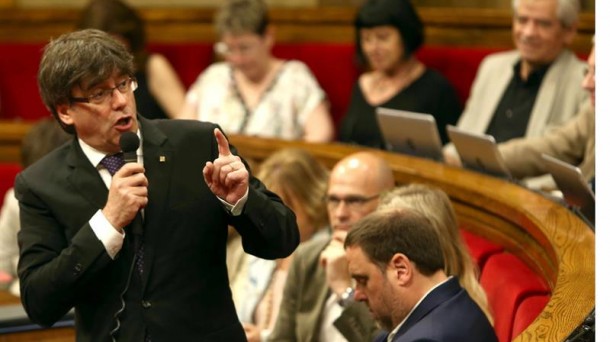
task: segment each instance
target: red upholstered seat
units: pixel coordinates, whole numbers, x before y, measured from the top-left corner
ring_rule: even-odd
[[[462,103],[464,105],[470,93],[470,89],[475,77],[480,63],[484,57],[491,53],[501,51],[498,49],[478,47],[477,48],[467,47],[443,46],[434,46],[426,45],[419,50],[416,55],[427,66],[438,71],[446,77],[452,84],[455,88]]]
[[[512,331],[512,335],[511,339],[515,338],[529,326],[542,311],[550,299],[550,295],[533,295],[524,299],[519,305],[515,314]]]
[[[468,231],[469,230],[464,229],[460,229],[460,231],[462,238],[467,245],[474,262],[478,265],[479,270],[482,270],[487,260],[491,255],[503,252],[503,247]]]
[[[0,45],[0,119],[10,119],[35,120],[50,114],[43,104],[38,92],[37,77],[38,68],[44,44],[30,43],[4,43]]]
[[[536,295],[549,295],[549,286],[523,262],[515,255],[504,252],[503,253],[491,255],[488,259],[483,268],[481,274],[481,284],[486,292],[491,310],[494,317],[495,323],[494,327],[500,342],[507,342],[511,340],[513,331],[514,321],[517,310],[523,301],[527,298]],[[535,317],[540,311],[534,312],[529,312]],[[520,317],[526,318],[525,311]],[[527,310],[527,305],[522,310]]]
[[[147,49],[151,52],[159,53],[167,58],[170,62],[179,76],[185,87],[187,89],[192,85],[200,73],[214,61],[214,57],[213,44],[209,43],[150,43]]]
[[[318,82],[326,93],[331,105],[330,111],[331,111],[335,127],[339,127],[340,121],[347,111],[351,96],[351,91],[352,87],[358,79],[359,73],[355,59],[355,49],[353,44],[329,43],[298,43],[291,44],[286,43],[274,45],[273,54],[280,58],[289,59],[295,59],[301,61],[307,65],[315,76]]]
[[[14,163],[0,163],[0,207],[2,206],[6,192],[9,189],[14,186],[14,181],[16,176],[21,170],[21,165]]]

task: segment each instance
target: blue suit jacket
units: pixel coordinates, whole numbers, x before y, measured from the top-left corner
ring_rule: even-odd
[[[459,342],[467,341],[472,342],[496,342],[497,338],[493,329],[483,312],[459,284],[458,279],[454,277],[435,289],[424,299],[401,327],[392,342],[428,341]],[[388,333],[386,332],[375,341],[381,342],[387,340]]]

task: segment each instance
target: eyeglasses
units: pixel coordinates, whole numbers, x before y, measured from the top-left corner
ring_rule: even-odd
[[[331,195],[329,196],[325,196],[325,200],[330,210],[338,208],[341,202],[343,202],[347,208],[354,210],[358,210],[362,208],[365,204],[379,197],[381,195],[377,194],[369,197],[355,195],[351,196],[347,196],[343,198],[340,198],[336,196]]]
[[[114,90],[118,90],[121,94],[125,94],[130,91],[134,91],[138,88],[137,79],[130,77],[124,80],[119,82],[116,87],[103,89],[97,89],[90,95],[86,97],[69,97],[69,101],[73,102],[101,104],[109,101],[113,94]]]

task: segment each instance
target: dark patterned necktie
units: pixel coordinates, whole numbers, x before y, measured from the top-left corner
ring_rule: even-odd
[[[112,177],[124,164],[123,153],[116,153],[118,154],[108,155],[103,158],[100,163],[107,169]],[[139,274],[142,275],[144,268],[144,263],[143,258],[144,254],[143,241],[142,235],[135,238],[140,240],[136,245],[137,250],[136,257],[136,267]],[[140,221],[136,223],[142,225],[143,225],[141,213],[138,213],[134,220],[135,221]]]
[[[112,155],[108,155],[103,158],[100,163],[107,169],[112,177],[124,164],[123,153],[119,153]],[[144,255],[144,247],[143,238],[141,235],[134,238],[139,241],[135,243],[137,249],[136,256],[136,268],[140,276],[142,276],[144,268],[144,263],[143,259]],[[136,223],[143,225],[142,215],[139,211],[133,221],[140,221]],[[153,342],[146,328],[145,335],[145,342]]]
[[[103,158],[100,163],[101,164],[108,170],[112,177],[124,164],[123,153],[116,153],[118,154],[108,155]]]

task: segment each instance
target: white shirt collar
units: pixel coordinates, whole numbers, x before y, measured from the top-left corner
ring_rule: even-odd
[[[89,145],[80,138],[78,140],[79,144],[85,155],[92,165],[97,168],[102,159],[107,155],[106,153],[98,150]],[[141,133],[139,129],[137,131],[138,138],[140,138],[140,144],[136,153],[139,156],[143,155],[142,144]]]
[[[449,276],[447,279],[437,284],[425,293],[406,316],[389,334],[387,338],[387,342],[392,342],[392,341],[399,330],[402,326],[407,320],[410,316],[426,297],[434,290],[441,285],[445,283],[450,280],[454,276]]]

